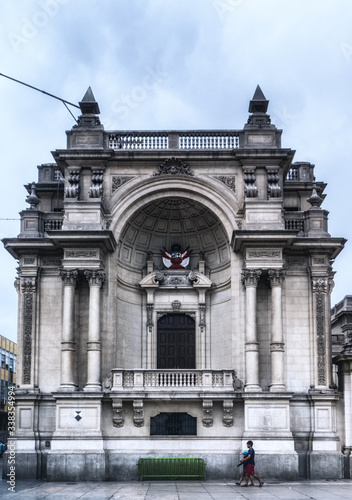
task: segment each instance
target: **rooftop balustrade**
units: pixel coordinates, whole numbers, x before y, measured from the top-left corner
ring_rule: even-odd
[[[167,131],[163,132],[153,131],[127,131],[121,132],[115,131],[106,132],[107,147],[111,149],[136,150],[167,150],[171,149],[190,150],[230,150],[239,148],[239,131],[227,130],[220,130],[216,131],[210,130],[202,131]]]

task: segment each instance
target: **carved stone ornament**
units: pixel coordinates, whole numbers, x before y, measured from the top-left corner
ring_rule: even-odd
[[[203,415],[202,422],[204,427],[211,427],[213,424],[213,416],[212,414],[213,404],[212,400],[203,400]]]
[[[229,189],[235,193],[235,176],[214,176],[214,178],[220,181],[226,185]]]
[[[172,305],[173,311],[176,312],[180,311],[181,306],[181,302],[177,300],[173,301],[171,305]]]
[[[312,282],[312,289],[313,293],[327,293],[328,291],[328,280],[325,276],[323,277],[313,277]]]
[[[242,272],[241,276],[241,280],[242,284],[245,288],[248,287],[257,287],[258,282],[263,271],[259,270],[254,270],[256,269],[250,270],[244,269]]]
[[[147,326],[153,326],[153,317],[154,305],[152,304],[147,304]]]
[[[258,195],[258,189],[255,183],[256,183],[256,178],[255,169],[248,169],[244,171],[244,181],[245,185],[244,189],[245,197],[252,198],[257,197]]]
[[[78,270],[67,270],[61,269],[60,271],[60,275],[64,285],[68,285],[75,286],[77,281],[78,275]]]
[[[224,400],[223,403],[223,414],[222,421],[224,426],[227,427],[232,427],[234,422],[233,421],[233,401],[231,400]]]
[[[100,270],[85,270],[84,273],[88,281],[90,286],[96,286],[96,285],[101,287],[105,281],[106,277],[106,273]]]
[[[31,371],[32,349],[33,319],[33,309],[34,305],[33,296],[36,291],[36,277],[20,278],[20,284],[23,297],[23,365],[22,384],[31,384]]]
[[[123,404],[121,399],[115,399],[114,398],[112,408],[113,406],[113,426],[119,428],[123,427],[124,423],[124,415]]]
[[[101,198],[103,195],[103,179],[104,169],[99,167],[100,168],[92,167],[91,187],[90,188],[88,192],[89,197],[92,198]]]
[[[185,271],[182,270],[178,271],[157,271],[149,274],[139,283],[142,288],[156,287],[159,286],[162,288],[190,288],[194,287],[207,288],[211,288],[212,282],[204,274],[194,271]]]
[[[267,179],[268,185],[267,190],[269,199],[270,198],[274,198],[281,197],[282,193],[281,187],[279,184],[279,180],[278,169],[269,169],[267,175]]]
[[[143,401],[141,400],[134,400],[133,403],[133,413],[134,411],[133,417],[133,421],[135,426],[138,427],[143,427],[144,425],[144,414]]]
[[[235,372],[234,370],[232,375],[233,379],[233,388],[235,392],[240,392],[242,391],[244,386],[243,381],[237,378],[236,370]]]
[[[205,315],[206,311],[206,304],[199,304],[199,326],[205,326],[206,324],[206,319]]]
[[[157,172],[154,173],[153,176],[168,175],[195,176],[190,170],[187,164],[180,159],[176,157],[169,157],[164,162],[159,165]]]
[[[317,361],[318,383],[320,385],[326,385],[326,350],[325,343],[326,345],[325,324],[325,301],[328,288],[328,279],[324,276],[319,278],[313,278],[313,293],[315,293],[316,307],[316,323],[317,345]]]
[[[69,174],[68,181],[69,185],[66,189],[66,198],[79,198],[80,190],[80,177],[81,171],[80,167],[69,167],[68,170],[69,170]]]
[[[112,179],[112,194],[124,184],[130,180],[131,180],[135,177],[129,176],[113,176]]]
[[[272,270],[268,270],[268,275],[271,287],[276,286],[282,286],[284,282],[286,273],[284,270],[280,269],[276,269]]]

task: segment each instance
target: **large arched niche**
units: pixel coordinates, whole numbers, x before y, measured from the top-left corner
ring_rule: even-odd
[[[180,244],[183,250],[189,247],[191,251],[190,269],[195,268],[199,260],[204,258],[208,270],[216,271],[228,266],[230,262],[230,254],[229,239],[222,221],[215,215],[211,209],[198,201],[184,196],[163,196],[137,208],[127,221],[118,236],[119,245],[118,252],[118,264],[126,269],[130,269],[135,271],[144,269],[148,259],[153,260],[156,268],[162,269],[161,251],[164,247],[169,250],[174,243]]]

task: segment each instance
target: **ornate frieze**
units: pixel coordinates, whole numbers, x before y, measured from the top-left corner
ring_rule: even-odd
[[[152,176],[170,175],[193,176],[194,175],[189,168],[189,166],[179,158],[175,157],[170,157],[160,164],[157,170]]]
[[[213,401],[211,400],[203,400],[203,416],[202,420],[203,426],[207,427],[211,427],[213,424],[213,417],[212,413],[213,405]]]
[[[60,275],[64,285],[68,285],[75,286],[77,281],[78,275],[78,270],[67,270],[61,269],[60,271]]]
[[[257,197],[258,195],[258,189],[255,183],[256,183],[256,178],[255,169],[246,169],[244,172],[244,184],[245,182],[244,191],[245,197],[252,198]]]
[[[90,198],[101,198],[103,195],[103,185],[104,169],[100,167],[99,168],[95,167],[92,167],[91,187],[89,189],[88,194]]]
[[[97,250],[66,250],[65,253],[65,258],[72,258],[76,259],[87,258],[95,258],[99,257],[99,251]]]
[[[220,181],[226,185],[229,189],[235,193],[235,176],[214,176],[214,178]]]
[[[36,291],[36,277],[27,277],[25,278],[21,278],[20,282],[23,295],[23,361],[22,384],[31,384],[31,370],[32,348],[33,322],[33,309],[34,303],[33,296]]]
[[[223,403],[223,414],[222,421],[224,426],[227,427],[232,427],[234,422],[233,419],[233,401],[231,400],[224,400]]]
[[[241,274],[241,281],[244,288],[249,287],[257,287],[258,282],[262,273],[262,271],[257,269],[244,269]]]
[[[138,427],[143,427],[144,425],[144,415],[143,400],[134,400],[133,403],[133,421],[135,426]]]
[[[94,286],[97,285],[101,287],[105,281],[106,277],[106,273],[100,270],[85,270],[84,273],[88,281],[90,286]]]
[[[275,270],[270,269],[269,271],[268,269],[268,275],[271,287],[276,286],[283,286],[284,281],[285,279],[286,273],[284,270],[280,269],[273,269]]]
[[[112,179],[112,194],[124,184],[130,180],[131,180],[135,177],[131,176],[113,176]]]
[[[80,190],[80,177],[81,171],[80,167],[69,167],[68,170],[69,170],[69,174],[68,181],[69,185],[70,186],[66,187],[66,191],[65,194],[67,198],[79,198]]]

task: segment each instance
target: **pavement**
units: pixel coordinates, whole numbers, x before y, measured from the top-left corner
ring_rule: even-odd
[[[6,480],[0,480],[0,500],[14,499],[29,500],[39,499],[52,500],[167,500],[281,500],[340,500],[345,499],[352,500],[352,480],[306,480],[291,482],[266,481],[264,477],[264,487],[241,487],[235,484],[235,480],[201,481],[194,480],[126,482],[63,482],[23,481],[15,480],[15,486],[11,492],[8,488],[12,487]]]

